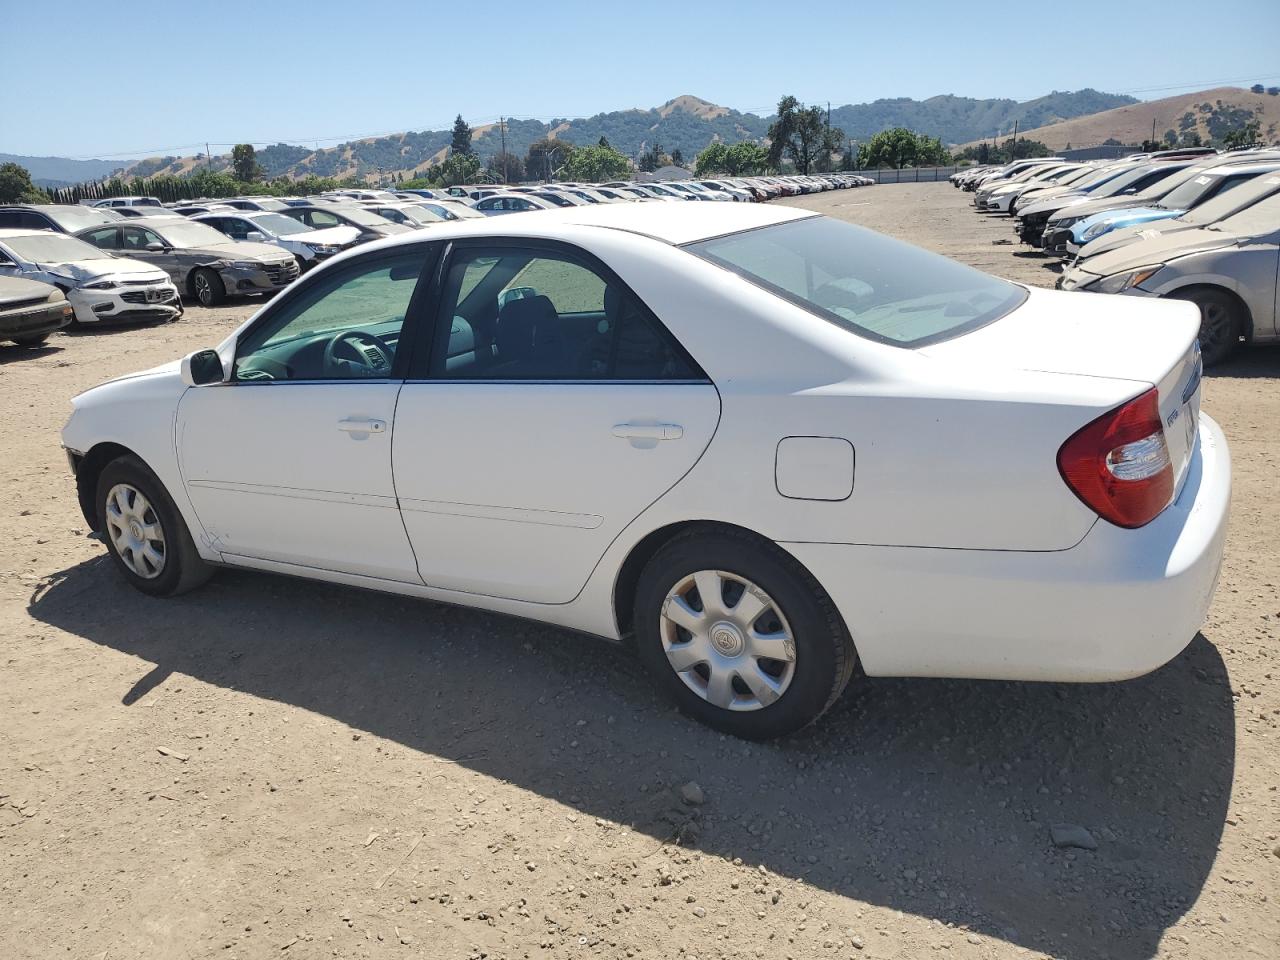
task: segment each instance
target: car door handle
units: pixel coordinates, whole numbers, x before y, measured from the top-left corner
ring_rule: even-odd
[[[386,429],[386,422],[378,419],[362,418],[347,418],[339,421],[337,425],[338,429],[350,433],[382,434]]]
[[[622,423],[614,425],[612,429],[613,436],[631,440],[645,440],[654,441],[680,439],[683,434],[682,426],[674,424],[652,424]]]

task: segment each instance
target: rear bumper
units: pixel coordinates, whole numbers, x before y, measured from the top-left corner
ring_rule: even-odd
[[[1162,666],[1185,648],[1203,622],[1217,582],[1226,534],[1231,482],[1229,449],[1219,425],[1202,413],[1199,440],[1179,499],[1154,521],[1138,530],[1125,530],[1099,520],[1081,542],[1070,550],[1038,553],[879,547],[827,544],[783,544],[821,581],[845,619],[867,674],[1049,681],[1114,681],[1138,676]]]

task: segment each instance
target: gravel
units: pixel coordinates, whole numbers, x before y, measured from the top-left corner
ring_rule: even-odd
[[[1234,514],[1221,581],[1203,633],[1166,667],[1134,682],[1095,686],[862,678],[817,727],[782,742],[747,745],[674,714],[626,650],[536,623],[305,581],[226,571],[193,595],[161,603],[124,589],[85,530],[57,437],[72,395],[100,381],[216,343],[257,305],[237,302],[162,327],[55,336],[42,352],[0,347],[0,539],[0,712],[0,956],[22,960],[52,957],[324,957],[810,958],[1171,958],[1272,957],[1280,940],[1280,699],[1275,645],[1280,621],[1280,351],[1254,351],[1205,378],[1205,406],[1226,428],[1235,462]],[[1008,220],[977,218],[945,183],[839,191],[794,202],[874,226],[1002,274],[1050,286],[1054,275],[1043,261],[990,241],[1009,236]],[[1053,824],[1086,824],[1099,849],[1058,848],[1048,841]],[[687,802],[681,789],[695,770],[704,805]]]

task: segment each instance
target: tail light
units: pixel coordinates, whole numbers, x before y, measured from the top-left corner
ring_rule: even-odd
[[[1074,493],[1102,518],[1120,527],[1133,528],[1143,526],[1160,514],[1171,501],[1174,483],[1173,470],[1159,411],[1157,389],[1153,389],[1096,419],[1071,436],[1059,450],[1057,461],[1061,475]]]

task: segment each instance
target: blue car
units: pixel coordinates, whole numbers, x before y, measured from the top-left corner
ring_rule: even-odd
[[[1201,170],[1172,189],[1159,202],[1149,206],[1126,208],[1099,213],[1078,222],[1071,227],[1071,240],[1067,243],[1066,251],[1069,256],[1076,256],[1083,246],[1116,229],[1138,226],[1144,223],[1178,217],[1207,200],[1257,176],[1274,175],[1280,171],[1280,160],[1224,165]]]

